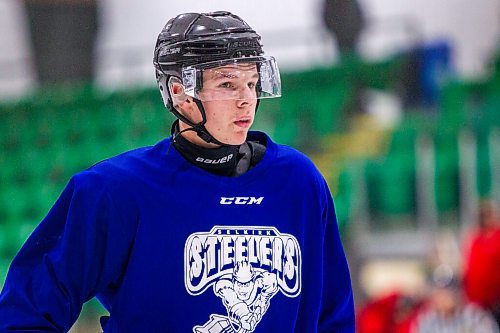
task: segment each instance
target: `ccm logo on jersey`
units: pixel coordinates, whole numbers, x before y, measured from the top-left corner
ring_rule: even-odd
[[[254,205],[252,204],[260,205],[265,197],[221,197],[220,204],[225,205],[230,205],[234,204],[239,205]]]

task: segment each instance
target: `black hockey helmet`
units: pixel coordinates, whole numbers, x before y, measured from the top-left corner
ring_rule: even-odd
[[[158,37],[154,54],[154,63],[157,75],[172,75],[181,76],[180,68],[184,66],[244,56],[258,56],[263,54],[260,37],[247,23],[237,16],[228,12],[214,12],[205,14],[191,13],[181,14],[168,21]]]
[[[188,13],[179,15],[169,20],[158,36],[154,53],[153,62],[160,91],[165,105],[177,118],[190,125],[205,141],[220,144],[205,128],[206,116],[202,103],[202,99],[198,93],[202,88],[203,69],[242,62],[252,62],[256,64],[260,75],[258,86],[258,99],[281,96],[281,87],[277,65],[272,57],[265,57],[262,49],[261,38],[248,24],[239,17],[229,12],[221,11],[209,13]],[[198,106],[202,114],[203,122],[195,124],[178,112],[174,106],[169,88],[171,77],[177,78],[185,88],[187,95],[191,96]]]

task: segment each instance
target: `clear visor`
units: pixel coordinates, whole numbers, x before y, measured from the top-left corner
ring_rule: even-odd
[[[279,71],[276,63],[274,57],[242,57],[237,58],[194,65],[182,69],[182,82],[186,95],[196,98],[202,101],[233,100],[243,100],[281,97],[281,85]]]

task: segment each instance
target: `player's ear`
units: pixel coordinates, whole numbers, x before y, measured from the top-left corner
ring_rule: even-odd
[[[186,102],[188,96],[186,95],[185,91],[184,86],[180,80],[180,79],[174,76],[169,77],[168,86],[173,105],[176,106],[180,105]]]
[[[181,113],[183,111],[188,113],[192,112],[193,103],[191,103],[191,97],[186,94],[184,86],[179,78],[173,76],[169,78],[168,87],[172,101],[174,107],[178,109]]]

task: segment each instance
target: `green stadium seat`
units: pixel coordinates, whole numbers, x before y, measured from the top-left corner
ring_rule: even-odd
[[[459,183],[458,160],[457,152],[449,149],[445,150],[436,150],[435,157],[435,187],[436,207],[439,213],[451,212],[457,210],[459,206]]]
[[[365,172],[367,179],[369,202],[373,215],[379,217],[382,221],[385,217],[396,216],[409,216],[415,214],[415,161],[413,156],[402,154],[393,154],[381,159],[367,163],[367,168]]]
[[[489,135],[490,131],[484,131],[486,132],[478,133],[477,138],[477,162],[476,166],[477,174],[476,173],[477,181],[477,190],[480,197],[490,197],[492,194],[492,186],[494,186],[491,182],[492,173],[490,159],[490,148]]]
[[[435,189],[436,207],[439,213],[452,212],[458,210],[459,200],[459,162],[458,139],[458,133],[453,129],[446,127],[438,130],[434,137],[435,143],[434,159],[435,161]]]
[[[9,251],[10,245],[9,236],[10,238],[9,225],[6,223],[1,223],[6,221],[0,221],[0,262],[3,258],[3,254],[7,253]]]
[[[344,169],[339,176],[338,189],[336,195],[334,195],[335,210],[340,231],[346,226],[351,217],[353,206],[353,196],[354,186],[352,177],[351,173],[349,169]]]
[[[8,188],[3,190],[0,194],[0,200],[2,209],[6,211],[7,221],[12,220],[16,220],[21,218],[24,210],[25,210],[28,203],[27,200],[28,198],[26,196],[23,188],[12,186]]]

